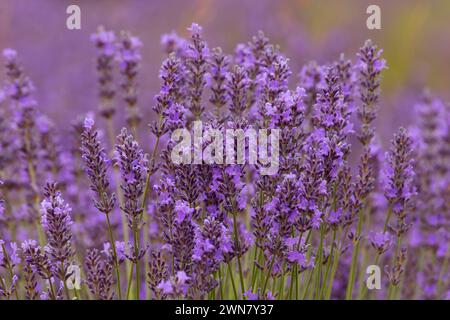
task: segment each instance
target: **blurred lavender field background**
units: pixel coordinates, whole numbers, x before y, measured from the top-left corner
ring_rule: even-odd
[[[81,113],[95,109],[97,105],[95,63],[95,50],[88,38],[100,24],[111,30],[128,30],[142,40],[142,69],[138,76],[140,84],[139,105],[145,119],[149,119],[154,95],[158,90],[158,72],[164,53],[161,48],[160,39],[162,34],[175,31],[182,36],[187,36],[187,28],[194,20],[205,28],[205,38],[211,47],[221,46],[225,53],[233,53],[237,43],[246,42],[261,29],[274,43],[278,44],[289,59],[293,73],[292,82],[296,79],[302,65],[312,59],[323,65],[338,57],[341,51],[351,58],[365,40],[370,38],[382,48],[390,68],[383,75],[381,107],[376,127],[386,142],[398,126],[409,124],[412,113],[412,101],[418,98],[424,87],[430,88],[434,94],[449,98],[448,85],[450,81],[450,46],[448,34],[450,27],[450,2],[443,0],[422,1],[418,0],[380,1],[352,0],[291,0],[269,1],[229,0],[225,1],[213,0],[122,1],[118,0],[75,1],[57,0],[3,0],[0,6],[0,48],[12,47],[18,51],[26,69],[37,89],[36,94],[40,109],[63,127],[67,127],[67,119],[72,119]],[[382,11],[382,30],[369,31],[366,27],[366,9],[369,4],[379,4]],[[65,25],[67,6],[74,3],[80,5],[82,13],[82,30],[68,30]],[[125,107],[118,109],[120,113]]]

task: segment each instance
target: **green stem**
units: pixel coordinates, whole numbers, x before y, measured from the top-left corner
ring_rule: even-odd
[[[261,293],[263,298],[265,295],[265,293],[269,279],[271,278],[272,269],[275,261],[275,255],[273,255],[272,260],[271,260],[267,276],[265,280],[262,292]]]
[[[136,269],[136,280],[135,278],[136,286],[136,299],[139,300],[140,298],[140,269],[139,260],[137,260],[135,265]],[[135,228],[134,234],[135,254],[135,255],[136,260],[139,254],[139,235],[137,225]]]
[[[147,175],[142,200],[142,205],[141,207],[143,215],[144,225],[148,225],[148,217],[146,213],[145,215],[147,197],[148,195],[150,184],[150,179],[153,174],[149,171]],[[160,140],[160,138],[158,135],[154,146],[150,163],[151,167],[152,172],[158,148]],[[149,270],[149,252],[144,253],[144,259],[145,273],[148,274]],[[149,241],[149,236],[148,232],[144,232],[144,244],[146,245]],[[149,299],[150,295],[150,290],[148,286],[146,286],[146,298]]]
[[[450,248],[449,248],[446,253],[444,260],[444,262],[441,268],[441,271],[439,275],[437,287],[438,297],[439,298],[442,293],[443,279],[446,274],[448,274],[447,269],[448,269],[450,254]]]
[[[308,280],[307,281],[307,285],[304,290],[302,297],[302,300],[305,300],[306,296],[309,292],[310,285],[312,281],[311,282],[314,273],[312,269],[309,274]]]
[[[11,279],[11,283],[13,283],[13,278],[14,276],[12,268],[10,261],[10,259],[7,253],[4,243],[2,244],[2,248],[4,255],[5,264],[8,271],[9,275]],[[14,288],[15,295],[17,300],[19,300],[18,292],[17,291],[17,287]],[[4,283],[2,283],[2,284],[6,291],[6,287],[7,288]],[[2,279],[1,276],[0,279]],[[3,280],[1,281],[3,282]]]
[[[53,284],[51,280],[52,279],[48,279],[50,290],[53,297],[53,299],[57,300],[56,299],[56,296],[55,291],[53,287]]]
[[[327,283],[328,277],[331,267],[331,262],[333,257],[334,251],[334,245],[336,238],[336,230],[333,230],[333,231],[330,254],[328,258],[327,266],[324,278],[324,282],[321,291],[320,296],[321,300],[324,296],[324,291],[327,287]]]
[[[397,257],[399,256],[401,247],[401,236],[398,236],[397,241],[395,254],[392,259],[392,266],[395,266]],[[395,297],[396,285],[393,285],[393,283],[390,283],[388,290],[388,300],[392,300]]]
[[[280,279],[278,299],[280,300],[283,299],[284,286],[285,280],[285,267],[283,264],[281,279]]]
[[[116,191],[120,206],[121,208],[123,205],[123,200],[122,191],[120,187],[120,179],[118,170],[116,166],[114,166],[113,171],[113,176],[115,183],[116,187]],[[113,149],[114,149],[116,138],[115,138],[113,122],[111,118],[108,118],[106,122],[107,130],[112,150]],[[123,234],[125,243],[129,243],[129,234],[127,226],[127,221],[125,213],[121,211],[121,215],[122,229]]]
[[[134,263],[133,263],[130,268],[127,283],[127,289],[126,296],[126,300],[129,300],[130,292],[131,292],[132,282],[132,277],[134,269]]]
[[[66,281],[65,276],[61,275],[62,276],[63,284],[65,292],[66,295],[68,300],[72,299],[70,298],[70,294],[68,289]],[[65,262],[61,261],[61,270],[65,270],[64,263]]]
[[[359,210],[358,224],[356,234],[354,240],[354,250],[353,250],[351,266],[349,278],[347,286],[346,295],[346,300],[351,300],[353,295],[353,289],[356,276],[357,268],[357,263],[360,244],[360,239],[363,221],[363,209]]]
[[[222,300],[226,298],[224,298],[224,293],[222,279],[221,270],[221,266],[219,266],[218,272],[219,284],[220,292],[220,296]]]
[[[383,229],[383,233],[385,233],[387,230],[391,216],[392,216],[392,207],[390,204],[388,207],[388,212],[384,225]],[[360,299],[366,299],[368,293],[368,289],[367,286],[363,286],[361,296],[360,294]],[[379,263],[380,255],[377,251],[373,265],[378,265]]]
[[[259,249],[255,244],[254,254],[254,258],[252,262],[251,262],[253,266],[252,267],[252,272],[251,283],[252,293],[254,289],[255,280],[257,276],[256,267],[256,263],[258,256],[258,249]]]
[[[245,291],[244,279],[243,274],[241,262],[239,254],[238,254],[236,258],[237,258],[237,262],[238,266],[240,280],[241,286],[241,292],[244,293]],[[239,233],[237,223],[236,213],[233,213],[233,224],[234,228],[235,238],[236,247],[240,250],[239,239]]]
[[[315,300],[319,299],[320,293],[321,280],[322,272],[322,256],[324,237],[325,231],[325,227],[323,223],[322,223],[321,227],[320,236],[320,241],[317,256],[318,254],[317,265],[316,277],[315,292]]]
[[[233,271],[231,267],[231,263],[229,261],[228,264],[228,270],[230,277],[232,285],[233,291],[235,298],[235,300],[238,300],[238,297],[235,283],[233,273]]]
[[[112,228],[110,223],[109,214],[106,214],[106,218],[107,222],[109,236],[111,244],[113,251],[113,256],[117,279],[117,287],[119,300],[123,299],[122,298],[121,287],[120,273],[118,260],[117,255],[116,247],[113,235]]]

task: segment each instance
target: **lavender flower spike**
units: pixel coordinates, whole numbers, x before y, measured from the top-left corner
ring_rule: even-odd
[[[94,128],[94,120],[88,116],[84,123],[84,130],[81,137],[82,141],[81,151],[82,153],[82,158],[85,164],[85,170],[90,180],[90,184],[91,190],[95,192],[98,198],[94,202],[98,210],[108,215],[114,208],[116,200],[115,195],[109,193],[109,182],[107,172],[109,162],[98,138],[98,133]]]
[[[189,109],[195,118],[199,119],[204,109],[202,105],[201,99],[204,87],[205,87],[206,83],[205,77],[208,69],[208,62],[209,50],[202,36],[202,27],[195,23],[193,23],[189,29],[191,36],[191,43],[188,47],[187,54],[186,66],[189,73],[188,81],[189,93]]]
[[[47,236],[48,244],[48,252],[54,265],[57,269],[58,277],[65,283],[68,277],[68,268],[71,263],[71,260],[73,256],[72,241],[72,233],[71,228],[72,224],[71,213],[71,209],[68,204],[65,203],[55,183],[47,183],[44,193],[45,197],[41,204],[42,218],[42,224]]]
[[[94,128],[94,119],[87,117],[84,123],[84,130],[82,134],[82,147],[81,145],[82,158],[85,163],[85,170],[90,180],[90,189],[95,192],[97,197],[94,201],[95,207],[100,211],[105,214],[108,228],[109,238],[112,248],[112,252],[117,279],[117,287],[119,299],[121,299],[121,290],[119,264],[117,254],[116,247],[109,215],[113,211],[116,201],[115,193],[109,193],[109,181],[107,176],[108,160],[98,138],[98,133]]]
[[[216,111],[219,113],[222,107],[227,103],[227,99],[226,90],[228,69],[230,63],[230,59],[227,55],[223,54],[222,49],[219,47],[213,49],[210,63],[211,65],[211,73],[209,79],[209,85],[212,93],[210,98],[210,102],[216,107]]]
[[[115,108],[113,104],[113,99],[115,95],[115,90],[113,80],[113,62],[116,49],[115,45],[116,37],[114,32],[105,30],[104,26],[99,26],[97,33],[91,34],[91,41],[95,44],[97,51],[97,64],[98,80],[100,104],[99,109],[101,115],[105,118],[110,119],[115,113]]]
[[[135,131],[141,120],[141,116],[137,107],[137,83],[136,78],[141,58],[141,55],[139,50],[142,45],[140,39],[126,32],[123,32],[118,46],[117,59],[119,62],[119,69],[123,78],[121,86],[124,92],[124,99],[127,105],[127,122]]]
[[[372,122],[376,119],[377,107],[379,97],[380,77],[382,70],[386,68],[386,61],[381,58],[382,50],[379,50],[376,45],[373,44],[371,40],[367,40],[358,55],[359,59],[359,62],[357,66],[360,74],[360,93],[361,105],[357,111],[358,116],[361,122],[361,131],[359,135],[359,139],[364,146],[367,146],[371,141],[374,135],[374,131],[372,127]]]
[[[123,191],[125,202],[122,209],[125,213],[127,217],[129,227],[134,230],[136,229],[140,229],[142,225],[142,209],[140,205],[145,183],[145,179],[147,172],[147,161],[146,157],[136,141],[131,134],[129,134],[126,128],[122,128],[120,135],[117,138],[116,151],[117,159],[121,174],[122,180],[121,188]]]
[[[412,154],[412,141],[405,128],[400,128],[398,132],[395,136],[392,142],[392,150],[386,155],[387,161],[385,172],[386,176],[385,189],[385,196],[389,203],[393,212],[397,217],[397,221],[396,225],[391,227],[395,234],[399,237],[409,229],[410,225],[408,221],[408,212],[410,208],[411,201],[416,192],[415,190]]]

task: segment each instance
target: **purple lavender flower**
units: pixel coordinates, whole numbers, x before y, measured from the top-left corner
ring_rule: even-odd
[[[124,31],[121,36],[117,51],[117,59],[119,63],[119,69],[123,78],[121,86],[124,92],[124,99],[127,105],[127,122],[134,130],[138,126],[141,120],[141,116],[137,107],[137,83],[136,79],[139,68],[139,64],[141,60],[140,48],[142,47],[142,42],[136,37]]]
[[[186,53],[187,43],[185,39],[180,37],[176,32],[172,31],[171,33],[163,34],[161,37],[161,44],[165,53],[168,54],[175,53],[177,57],[184,57]]]
[[[229,108],[231,112],[235,117],[240,118],[243,114],[247,107],[247,92],[250,81],[249,82],[248,76],[245,70],[239,66],[235,66],[229,74],[227,84],[227,88],[228,98],[230,102]]]
[[[57,267],[52,264],[50,256],[47,252],[46,248],[42,248],[38,246],[36,240],[26,240],[21,245],[24,262],[31,267],[33,271],[36,270],[40,277],[45,280],[48,284],[47,290],[45,293],[45,295],[54,300],[58,298],[58,293],[55,288],[53,280],[57,273],[58,272]]]
[[[54,267],[58,269],[57,273],[61,281],[65,282],[69,276],[67,271],[73,255],[72,242],[72,234],[71,227],[72,223],[71,214],[71,209],[68,204],[65,203],[55,183],[47,183],[44,194],[45,197],[41,204],[42,218],[42,224],[47,236],[48,246],[47,251],[52,261]]]
[[[161,299],[165,297],[164,290],[160,286],[160,284],[168,280],[169,277],[167,265],[162,257],[161,252],[154,252],[154,250],[151,254],[151,258],[149,264],[149,271],[147,275],[147,282],[150,289],[153,293],[156,299]]]
[[[371,40],[367,40],[361,49],[358,55],[359,61],[357,65],[360,75],[360,79],[359,81],[361,105],[357,110],[357,114],[361,122],[361,131],[358,137],[362,144],[366,147],[371,141],[374,134],[372,124],[376,117],[379,95],[380,77],[382,70],[386,68],[386,61],[381,58],[382,50],[379,50],[376,45],[373,44]]]
[[[25,75],[22,66],[18,62],[18,55],[16,51],[8,48],[3,51],[3,56],[6,61],[5,65],[6,71],[6,75],[8,78],[5,88],[5,93],[8,97],[14,101],[16,108],[31,109],[36,105],[36,101],[33,99],[32,94],[35,90],[34,86],[30,79]]]
[[[389,202],[391,209],[397,217],[397,221],[395,225],[391,226],[394,232],[399,236],[404,233],[411,227],[407,220],[412,198],[415,194],[413,163],[412,158],[412,141],[405,128],[400,128],[398,132],[395,136],[392,142],[392,149],[386,156],[387,161],[385,171],[386,177],[385,192],[385,196]]]
[[[172,247],[174,259],[174,266],[176,271],[183,271],[190,274],[192,268],[195,233],[195,226],[192,220],[192,215],[194,211],[186,202],[182,201],[175,207],[176,217],[173,229],[173,240]]]
[[[369,241],[372,246],[377,252],[380,255],[387,251],[390,247],[392,244],[392,238],[388,232],[378,232],[370,231],[368,237]]]
[[[199,119],[204,109],[201,99],[204,88],[206,84],[205,76],[206,76],[208,69],[209,49],[202,37],[202,27],[195,23],[193,23],[189,29],[191,36],[191,43],[189,44],[187,49],[186,68],[188,72],[187,82],[189,90],[189,99],[188,103],[189,109],[195,118]]]
[[[170,54],[168,58],[163,63],[160,70],[159,76],[161,80],[161,90],[155,97],[156,104],[153,109],[157,115],[157,120],[152,122],[150,126],[152,132],[158,139],[168,132],[182,125],[183,121],[184,107],[179,103],[181,102],[182,90],[185,80],[185,73],[184,68],[180,60],[174,54]]]
[[[15,273],[14,267],[20,263],[20,259],[18,255],[17,243],[9,243],[10,250],[8,251],[4,241],[0,239],[0,267],[6,270],[10,278],[10,284],[8,287],[6,280],[0,276],[0,296],[4,296],[9,300],[11,296],[15,295],[16,299],[19,300],[17,289],[17,282],[19,278]]]
[[[18,61],[17,52],[11,49],[5,49],[2,54],[6,60],[5,66],[7,79],[5,87],[5,91],[11,102],[16,119],[20,140],[18,149],[23,159],[23,167],[26,174],[26,183],[29,187],[30,194],[28,198],[29,202],[28,204],[36,216],[38,211],[39,196],[38,191],[36,169],[36,151],[37,146],[36,135],[36,125],[35,121],[36,109],[35,111],[36,102],[32,95],[34,87],[31,81],[25,74],[22,67]]]
[[[344,96],[342,92],[342,87],[337,74],[337,67],[331,65],[325,78],[325,88],[319,92],[317,99],[317,103],[314,110],[312,122],[315,128],[319,128],[323,130],[327,138],[329,151],[325,160],[325,175],[330,187],[335,182],[341,167],[348,155],[350,146],[347,141],[347,137],[352,133],[352,125],[349,120],[351,113],[348,106],[344,101]]]
[[[178,271],[175,276],[169,278],[171,279],[161,281],[157,288],[165,295],[168,296],[180,298],[184,298],[187,294],[189,283],[190,277],[186,275],[185,271]]]
[[[342,208],[339,208],[339,209],[332,211],[329,213],[325,220],[333,229],[335,229],[341,224],[342,214]]]
[[[212,93],[209,101],[217,108],[217,112],[220,112],[221,108],[227,104],[228,98],[226,92],[226,87],[227,87],[230,59],[227,55],[223,54],[221,47],[212,49],[212,54],[210,58],[210,63],[211,67],[209,81],[209,86]]]
[[[100,26],[97,31],[97,32],[91,35],[91,41],[95,44],[97,52],[97,62],[98,82],[100,103],[99,106],[100,114],[107,119],[111,118],[115,113],[115,107],[113,103],[113,99],[115,95],[115,89],[113,81],[113,62],[116,52],[116,43],[115,45],[116,37],[114,32],[105,30],[104,26]]]
[[[90,180],[90,184],[91,190],[95,192],[97,196],[97,200],[94,200],[96,208],[103,213],[108,214],[113,210],[116,200],[115,195],[109,193],[109,183],[107,173],[109,162],[98,138],[98,133],[94,128],[94,120],[88,116],[84,123],[84,130],[81,137],[82,141],[81,150],[82,154],[82,158],[85,164],[85,170]]]
[[[86,259],[87,277],[86,281],[90,291],[97,299],[104,300],[109,300],[113,298],[113,293],[111,292],[112,282],[113,284],[112,275],[112,263],[102,257],[101,253],[96,249],[91,249],[87,254]]]
[[[264,109],[267,103],[273,104],[280,95],[288,89],[288,80],[291,74],[291,71],[288,65],[289,60],[280,54],[277,49],[272,46],[268,46],[265,50],[265,66],[263,69],[263,73],[260,74],[257,80],[261,85],[260,91],[261,90],[259,106],[259,113],[265,124],[269,120]]]
[[[203,227],[199,227],[196,229],[195,240],[195,245],[193,251],[193,257],[194,263],[192,279],[194,287],[199,291],[199,296],[202,296],[214,289],[218,284],[213,275],[218,271],[221,262],[225,261],[225,255],[232,252],[232,242],[230,232],[222,222],[213,217],[211,218],[206,218],[203,223]]]
[[[58,179],[62,169],[61,160],[62,153],[58,141],[54,124],[45,116],[41,115],[42,116],[37,117],[36,125],[40,135],[39,148],[37,155],[39,159],[38,167],[39,171],[46,173],[46,180]]]
[[[120,134],[117,138],[118,142],[116,145],[116,155],[121,174],[122,181],[121,188],[123,192],[124,200],[124,206],[121,208],[126,215],[130,229],[137,230],[142,227],[143,208],[141,206],[141,200],[144,190],[145,182],[147,171],[147,159],[139,145],[132,135],[123,127]]]
[[[296,223],[297,228],[302,234],[312,228],[317,229],[322,221],[323,212],[321,210],[321,204],[327,194],[327,182],[324,178],[324,158],[328,155],[329,149],[326,137],[325,136],[323,130],[316,130],[310,135],[304,148],[306,156],[300,176],[299,191],[300,195],[299,208],[300,214]]]
[[[325,85],[324,81],[325,75],[325,71],[323,66],[319,66],[314,60],[303,67],[299,75],[299,84],[305,91],[306,95],[305,100],[306,110],[305,114],[307,117],[312,113],[313,107],[317,102],[317,96],[320,90],[324,89]]]

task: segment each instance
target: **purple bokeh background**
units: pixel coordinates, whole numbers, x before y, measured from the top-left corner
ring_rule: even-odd
[[[160,44],[161,35],[173,30],[183,36],[187,34],[186,28],[194,21],[202,25],[210,47],[221,46],[225,52],[232,52],[238,42],[247,42],[258,30],[263,30],[274,43],[278,43],[289,58],[294,72],[291,85],[295,85],[296,76],[302,64],[312,60],[323,63],[336,58],[342,51],[351,58],[367,38],[372,38],[384,51],[389,67],[384,76],[380,116],[377,127],[384,137],[391,136],[393,128],[408,123],[411,112],[411,101],[415,100],[424,86],[448,99],[450,44],[448,34],[450,27],[450,2],[445,0],[427,1],[414,0],[386,1],[347,0],[340,1],[322,0],[275,1],[265,0],[256,1],[242,0],[201,0],[191,1],[173,0],[159,1],[129,0],[91,0],[77,1],[55,0],[3,0],[0,5],[0,48],[12,47],[19,52],[20,58],[37,89],[36,94],[40,109],[63,128],[67,128],[69,121],[81,113],[97,109],[97,100],[95,62],[95,51],[88,38],[100,24],[115,31],[128,30],[140,37],[144,45],[142,52],[143,58],[139,77],[140,89],[138,106],[144,113],[146,123],[150,121],[153,96],[157,91],[159,83],[158,70],[164,56]],[[369,31],[366,27],[366,9],[369,4],[379,4],[382,10],[382,31]],[[65,25],[67,16],[65,7],[74,3],[81,7],[82,30],[68,30]],[[124,120],[120,112],[119,121]]]

